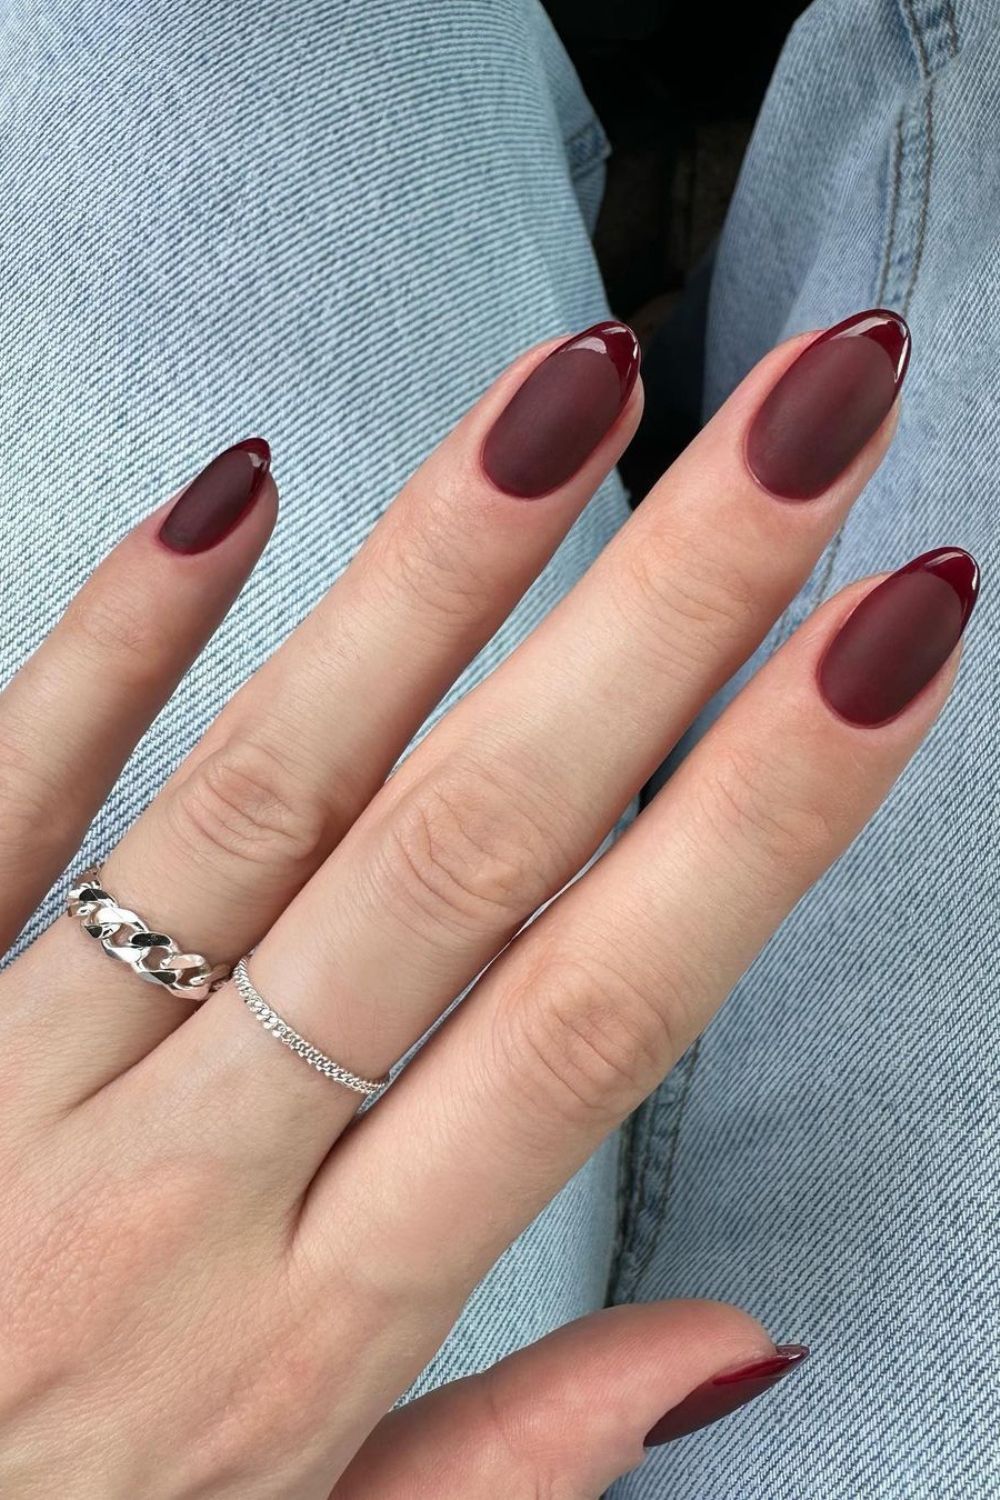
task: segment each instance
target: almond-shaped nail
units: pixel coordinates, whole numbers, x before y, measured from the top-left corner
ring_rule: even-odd
[[[911,339],[904,318],[886,309],[872,309],[856,314],[826,330],[811,342],[779,379],[762,404],[748,429],[745,447],[746,464],[763,489],[782,499],[807,500],[822,494],[850,464],[876,432],[894,404],[907,369]]]
[[[159,539],[171,550],[184,554],[200,553],[221,542],[247,514],[257,497],[270,466],[271,455],[269,445],[262,437],[251,437],[232,446],[215,457],[190,483],[171,508],[158,532]]]
[[[645,1439],[645,1447],[660,1446],[711,1424],[767,1391],[804,1361],[810,1352],[806,1346],[791,1344],[777,1346],[773,1356],[719,1374],[696,1388],[656,1424]]]
[[[605,320],[561,344],[529,374],[494,423],[482,446],[481,463],[486,476],[499,490],[522,499],[536,499],[562,486],[577,473],[624,409],[636,380],[640,361],[639,346],[633,330],[621,323]]]
[[[941,548],[919,556],[879,584],[861,600],[829,644],[817,670],[820,691],[831,708],[850,723],[868,727],[882,725],[898,715],[934,677],[959,643],[979,593],[979,569],[974,559],[961,548]]]

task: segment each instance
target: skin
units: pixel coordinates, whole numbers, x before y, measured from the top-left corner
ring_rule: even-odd
[[[3,1495],[312,1500],[596,1496],[643,1457],[642,1436],[702,1381],[773,1352],[770,1336],[744,1312],[705,1301],[618,1308],[572,1325],[482,1374],[389,1412],[444,1339],[476,1280],[697,1036],[789,909],[866,823],[926,733],[951,687],[957,656],[895,721],[875,730],[849,726],[825,707],[814,678],[825,645],[873,579],[824,603],[740,693],[629,832],[512,943],[527,917],[574,876],[701,706],[753,650],[802,583],[889,445],[895,412],[825,496],[788,506],[763,493],[742,462],[745,428],[806,337],[775,349],[750,375],[574,589],[486,682],[465,697],[386,781],[412,734],[541,568],[636,429],[642,388],[580,474],[553,495],[529,504],[494,491],[478,466],[483,436],[518,384],[555,344],[531,350],[501,377],[411,480],[328,595],[237,695],[104,864],[105,886],[198,952],[232,959],[256,944],[250,968],[259,990],[310,1040],[365,1077],[383,1074],[497,953],[503,954],[379,1104],[350,1128],[357,1100],[274,1043],[227,985],[199,1009],[144,989],[67,921],[58,921],[0,977],[5,1040],[0,1058],[0,1329],[0,1491]],[[8,944],[73,854],[131,748],[227,609],[265,544],[277,507],[271,479],[259,504],[212,552],[178,557],[156,540],[163,509],[118,544],[0,699],[0,876]]]

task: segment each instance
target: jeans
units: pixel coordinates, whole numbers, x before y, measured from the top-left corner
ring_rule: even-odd
[[[929,739],[865,833],[792,914],[704,1035],[635,1118],[631,1140],[630,1196],[612,1291],[616,1300],[705,1295],[747,1306],[778,1336],[810,1342],[814,1358],[784,1390],[721,1424],[659,1451],[613,1491],[616,1500],[971,1499],[1000,1489],[1000,1397],[990,1369],[1000,1330],[996,1287],[1000,1232],[996,1205],[998,873],[1000,687],[996,671],[1000,529],[995,431],[1000,394],[1000,5],[994,0],[819,0],[793,28],[756,129],[719,249],[709,314],[705,404],[710,412],[774,341],[876,303],[899,309],[912,324],[913,350],[898,432],[888,457],[789,610],[752,661],[696,725],[682,753],[754,669],[818,602],[854,578],[892,567],[935,545],[967,545],[983,566],[984,594],[953,697]]]
[[[238,686],[322,596],[406,478],[510,359],[534,341],[589,326],[609,311],[589,241],[603,187],[606,139],[537,0],[428,5],[425,0],[251,0],[244,6],[170,0],[0,0],[0,200],[6,207],[0,246],[0,452],[9,455],[8,481],[0,487],[0,566],[7,616],[0,654],[5,677],[30,651],[113,540],[229,443],[257,431],[271,442],[282,514],[264,559],[221,629],[142,742],[86,840],[83,862],[110,849]],[[618,1145],[610,1140],[494,1272],[428,1379],[454,1376],[603,1303],[617,1223]],[[609,477],[541,576],[441,707],[479,681],[575,582],[629,513],[621,480]],[[59,912],[65,881],[37,912],[20,946]]]
[[[749,671],[832,589],[936,545],[959,543],[978,555],[986,578],[953,702],[872,826],[786,922],[709,1030],[620,1134],[597,1153],[485,1279],[417,1390],[476,1368],[603,1301],[705,1295],[745,1305],[778,1337],[811,1342],[815,1357],[792,1382],[719,1425],[657,1452],[612,1491],[616,1500],[839,1500],[986,1496],[1000,1483],[994,1277],[1000,1234],[992,1199],[998,1063],[990,1041],[1000,929],[995,916],[998,692],[989,654],[999,624],[990,574],[998,548],[992,415],[998,401],[997,183],[1000,0],[819,0],[794,28],[757,128],[718,254],[707,339],[705,408],[712,410],[762,352],[783,336],[882,301],[912,321],[914,356],[893,451]],[[26,655],[115,537],[228,442],[258,430],[272,441],[283,516],[266,557],[220,632],[141,744],[87,839],[84,858],[106,851],[237,686],[322,595],[402,481],[502,365],[528,342],[593,322],[607,311],[589,240],[603,184],[604,136],[536,0],[250,1],[240,9],[185,0],[0,0],[0,194],[6,210],[1,250],[0,555],[8,614],[0,655],[8,672]],[[615,477],[598,494],[538,582],[442,706],[480,679],[576,580],[628,512]],[[59,910],[58,890],[40,908],[26,941]],[[680,756],[732,693],[728,688],[678,749]]]

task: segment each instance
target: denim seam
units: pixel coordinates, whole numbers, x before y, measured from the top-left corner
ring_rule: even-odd
[[[924,91],[925,153],[917,236],[913,252],[911,269],[902,306],[904,316],[908,315],[924,252],[934,148],[933,83],[929,78]]]
[[[634,1300],[638,1285],[658,1246],[677,1151],[684,1108],[693,1082],[701,1045],[699,1037],[672,1071],[683,1075],[673,1119],[666,1118],[661,1126],[660,1115],[670,1116],[663,1085],[641,1106],[635,1117],[642,1132],[640,1160],[635,1164],[628,1227],[612,1277],[613,1301],[620,1303]],[[654,1178],[662,1178],[662,1199],[659,1213],[653,1218],[648,1234],[642,1234],[642,1223],[653,1210],[652,1182]],[[653,1171],[653,1161],[657,1158],[663,1163],[660,1173]]]
[[[940,66],[956,57],[959,51],[957,24],[952,0],[898,0],[912,41],[922,78],[930,79]]]
[[[619,1146],[617,1168],[615,1230],[605,1287],[605,1305],[610,1305],[614,1299],[613,1292],[617,1284],[620,1267],[626,1256],[632,1216],[631,1207],[634,1196],[634,1184],[638,1181],[636,1161],[637,1138],[642,1121],[642,1105],[623,1122],[619,1130]],[[621,827],[624,832],[624,822]]]
[[[645,1119],[645,1110],[640,1106],[629,1117],[621,1128],[616,1203],[616,1232],[609,1268],[605,1298],[605,1305],[611,1305],[618,1299],[618,1290],[624,1274],[623,1269],[628,1256],[636,1205],[637,1191],[641,1178],[641,1164],[645,1159],[645,1150],[640,1140]]]
[[[606,161],[610,155],[610,145],[601,123],[594,117],[583,125],[564,138],[564,148],[569,165],[571,178],[575,179],[586,174]]]
[[[701,1054],[701,1036],[676,1066],[686,1070],[673,1110],[673,1118],[660,1123],[660,1116],[670,1114],[666,1089],[662,1084],[633,1117],[644,1126],[640,1160],[634,1160],[636,1139],[631,1140],[629,1165],[635,1172],[627,1223],[622,1224],[611,1280],[611,1301],[632,1301],[659,1245],[680,1149],[681,1133],[686,1107],[691,1096]],[[907,313],[919,273],[926,235],[933,153],[933,85],[924,33],[913,0],[899,0],[909,17],[923,83],[924,149],[922,162],[913,163],[921,171],[920,196],[915,237],[910,254],[901,311]],[[890,196],[885,230],[886,244],[879,277],[877,298],[880,302],[887,289],[899,221],[903,179],[908,157],[900,112],[894,133]],[[850,512],[831,540],[815,586],[806,592],[806,610],[815,609],[827,597]],[[799,617],[790,606],[776,632],[770,657],[785,643]],[[658,1211],[645,1237],[641,1227],[653,1198],[652,1179],[656,1176]],[[952,44],[957,44],[953,13],[949,21]],[[653,1147],[662,1144],[658,1171]]]
[[[902,165],[904,148],[902,125],[902,111],[896,118],[892,147],[892,172],[890,206],[883,259],[876,300],[879,305],[883,305],[889,278],[892,250],[895,240],[897,215],[901,191]]]

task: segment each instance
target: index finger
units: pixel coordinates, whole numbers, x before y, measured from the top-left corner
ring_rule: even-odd
[[[269,473],[270,451],[264,439],[251,437],[216,456],[182,491],[136,526],[110,552],[79,591],[53,630],[0,694],[0,744],[3,748],[3,772],[0,781],[0,879],[5,891],[0,918],[0,951],[8,946],[76,850],[134,746],[227,613],[266,544],[276,517],[277,493]]]

